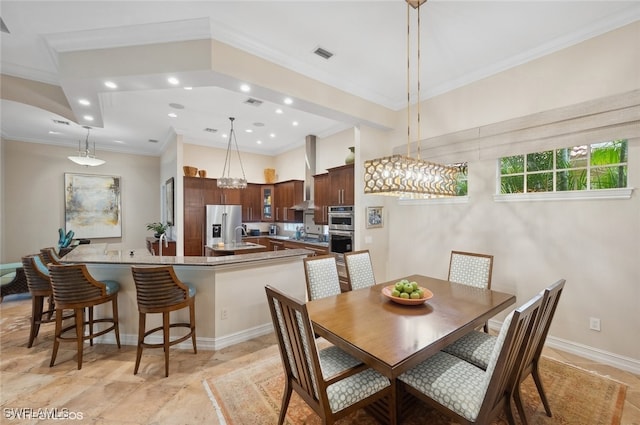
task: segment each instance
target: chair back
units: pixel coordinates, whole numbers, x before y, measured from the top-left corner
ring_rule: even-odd
[[[297,392],[314,410],[318,411],[328,404],[325,385],[323,379],[318,379],[322,374],[319,362],[317,348],[312,327],[305,304],[286,295],[268,284],[265,288],[274,329],[278,339],[281,357],[285,370],[287,381],[293,385]]]
[[[541,309],[542,295],[537,295],[526,303],[513,311],[504,321],[495,343],[486,372],[486,390],[483,402],[477,417],[476,423],[488,423],[491,418],[495,417],[497,411],[502,410],[505,404],[510,402],[510,397],[516,385],[523,358],[529,346],[537,317]]]
[[[549,329],[557,307],[565,283],[565,279],[560,279],[543,291],[540,312],[531,338],[531,342],[525,355],[522,363],[523,373],[522,380],[526,377],[530,371],[533,362],[536,362],[540,358]]]
[[[189,295],[189,289],[176,275],[172,266],[149,267],[137,267],[133,266],[132,271],[133,277],[136,288],[136,294],[138,306],[141,311],[176,305],[188,299]]]
[[[493,255],[474,253],[459,251],[451,251],[449,271],[447,280],[481,288],[490,289],[491,285],[493,259]]]
[[[43,260],[40,254],[36,254],[23,257],[21,259],[26,278],[29,291],[32,295],[41,295],[46,296],[51,295],[52,289],[49,272],[43,261]]]
[[[54,301],[59,308],[63,306],[86,302],[92,300],[98,300],[108,295],[107,292],[107,285],[94,279],[88,271],[85,264],[49,264],[49,270],[53,292]]]
[[[57,253],[55,249],[52,247],[48,247],[46,248],[42,248],[40,251],[42,257],[45,265],[52,264],[60,264],[60,257]]]
[[[371,260],[369,250],[363,250],[359,251],[355,251],[344,254],[345,263],[348,277],[350,284],[352,290],[364,288],[372,286],[376,284]]]
[[[341,292],[337,266],[335,255],[330,254],[321,256],[307,257],[303,259],[308,296],[310,300],[312,300],[340,294]]]

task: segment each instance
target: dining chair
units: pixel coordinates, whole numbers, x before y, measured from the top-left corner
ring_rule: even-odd
[[[284,423],[292,391],[296,392],[320,417],[323,424],[331,424],[352,412],[386,397],[391,408],[395,408],[395,401],[391,396],[391,385],[389,379],[385,377],[334,345],[319,351],[305,303],[288,296],[267,284],[265,288],[272,320],[279,344],[280,353],[286,376],[285,386],[278,423],[280,425]]]
[[[56,311],[56,318],[55,335],[50,367],[54,366],[60,342],[77,342],[77,367],[79,371],[82,367],[84,341],[88,340],[93,346],[93,339],[114,330],[118,348],[121,348],[119,330],[117,297],[120,286],[118,282],[109,280],[98,281],[90,275],[85,264],[48,264]],[[112,317],[94,319],[94,306],[108,303],[112,303]],[[73,310],[75,319],[72,325],[62,328],[63,313],[66,309]],[[95,323],[108,323],[107,327],[94,331]],[[66,332],[75,329],[75,336],[65,336]],[[88,320],[84,320],[84,309],[88,309]],[[88,333],[85,333],[85,328],[88,324]]]
[[[358,251],[354,251],[344,254],[345,265],[350,286],[352,290],[364,288],[372,286],[376,284],[369,250],[362,250]]]
[[[527,423],[521,398],[520,384],[531,374],[548,417],[552,417],[550,406],[544,390],[539,371],[539,361],[549,329],[565,284],[565,279],[560,279],[542,291],[541,312],[537,319],[532,337],[531,343],[522,363],[522,369],[519,374],[516,390],[513,394],[515,403],[523,424]],[[491,353],[496,343],[496,337],[482,332],[473,331],[445,348],[446,352],[469,362],[483,369],[487,369]]]
[[[337,295],[341,293],[336,257],[332,254],[318,256],[306,257],[303,260],[308,296],[309,300],[313,300],[330,296]]]
[[[400,395],[406,391],[428,404],[452,417],[461,424],[488,424],[502,412],[506,413],[507,420],[510,425],[516,425],[510,401],[516,383],[517,375],[530,340],[536,318],[540,310],[542,297],[537,294],[533,299],[511,312],[505,319],[492,350],[487,368],[484,370],[443,350],[398,377]]]
[[[138,371],[142,354],[143,348],[163,348],[165,364],[165,377],[169,377],[169,347],[191,338],[194,351],[197,355],[196,338],[195,301],[196,289],[192,284],[181,281],[177,276],[172,266],[148,267],[139,267],[133,266],[132,273],[136,289],[136,295],[139,314],[139,324],[136,360],[134,371],[134,376]],[[189,308],[189,322],[179,322],[170,323],[170,313],[184,308]],[[146,331],[146,314],[162,313],[162,325]],[[145,338],[158,331],[162,331],[163,343],[155,343],[145,342]],[[189,332],[170,340],[170,329],[177,327],[189,329]]]
[[[451,251],[448,276],[447,280],[450,281],[467,285],[484,289],[490,289],[491,285],[493,261],[493,255],[484,254],[459,251]],[[484,331],[488,334],[488,323],[484,323]]]

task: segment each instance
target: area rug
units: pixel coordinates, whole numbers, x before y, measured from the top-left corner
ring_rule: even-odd
[[[529,425],[563,425],[567,424],[584,425],[619,425],[626,392],[626,385],[610,379],[545,357],[541,358],[541,375],[553,414],[552,418],[547,417],[532,379],[528,377],[522,384],[522,393]],[[213,401],[227,425],[268,425],[277,424],[284,384],[284,374],[277,346],[273,346],[235,360],[213,370],[204,383],[213,396]],[[320,419],[294,392],[288,408],[286,425],[320,425]],[[448,425],[453,423],[451,419],[420,403],[404,423],[408,425],[428,424],[433,425]],[[373,425],[378,424],[366,411],[361,410],[337,422],[341,425]],[[493,423],[501,425],[508,423],[501,417]]]

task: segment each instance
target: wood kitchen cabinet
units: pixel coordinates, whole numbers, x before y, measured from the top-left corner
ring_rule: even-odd
[[[147,249],[153,256],[160,255],[159,239],[152,237],[147,237],[146,240]],[[176,241],[167,241],[166,244],[168,246],[164,246],[164,242],[163,240],[162,253],[163,256],[176,256]]]
[[[217,179],[203,179],[203,193],[205,205],[241,205],[241,192],[245,189],[220,189],[217,185]]]
[[[290,181],[281,182],[274,184],[274,191],[273,206],[275,214],[275,222],[292,222],[301,223],[303,220],[302,211],[296,211],[290,208],[290,207],[303,201],[304,193],[304,182],[301,180],[288,180]]]
[[[203,249],[204,245],[205,209],[205,202],[203,194],[204,179],[195,177],[185,177],[183,179],[184,213],[184,231],[183,235],[184,241],[184,256],[202,256],[204,253]]]
[[[353,205],[355,200],[354,193],[354,165],[352,164],[342,166],[333,168],[327,170],[329,175],[329,205]]]
[[[262,185],[249,183],[246,189],[243,190],[241,195],[242,215],[243,222],[260,222],[262,219],[261,211],[262,207],[262,202],[261,189]]]
[[[329,179],[329,173],[314,175],[314,222],[318,225],[328,225],[328,217]]]

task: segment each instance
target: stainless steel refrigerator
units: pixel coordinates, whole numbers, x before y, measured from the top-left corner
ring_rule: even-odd
[[[242,231],[240,228],[242,224],[242,205],[206,205],[206,246],[214,246],[221,242],[225,243],[240,242],[242,238]]]

